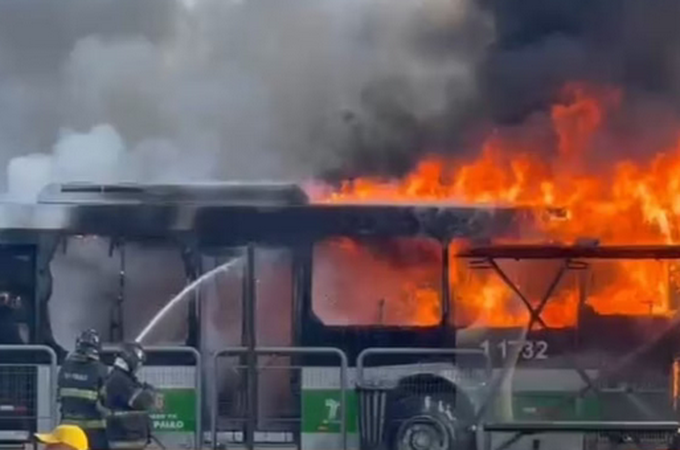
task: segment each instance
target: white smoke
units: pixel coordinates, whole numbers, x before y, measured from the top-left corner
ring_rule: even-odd
[[[15,158],[11,160],[8,166],[9,193],[10,197],[28,201],[35,201],[38,193],[42,187],[49,182],[66,181],[111,182],[118,179],[122,161],[126,150],[119,134],[110,125],[101,125],[92,129],[89,133],[81,134],[68,130],[63,131],[63,135],[54,147],[52,154],[32,154]]]
[[[129,243],[125,245],[123,265],[121,248],[117,248],[110,252],[110,241],[95,237],[69,239],[66,251],[57,251],[52,263],[52,272],[54,279],[53,292],[49,307],[55,340],[67,349],[72,349],[77,335],[85,328],[95,328],[107,342],[112,331],[111,325],[116,313],[116,304],[122,299],[123,339],[131,341],[167,302],[171,298],[183,288],[186,278],[178,249],[172,246],[140,246]],[[168,344],[183,344],[187,337],[188,302],[168,315],[152,334],[152,342],[157,345]],[[125,280],[121,285],[120,273],[124,268]],[[163,270],[153,269],[161,265]]]
[[[31,198],[38,180],[145,181],[167,178],[177,181],[209,179],[306,179],[338,163],[335,147],[326,145],[336,131],[327,125],[345,108],[360,109],[362,91],[369,83],[396,77],[405,81],[413,95],[410,107],[419,115],[432,115],[452,101],[474,95],[474,65],[482,42],[464,46],[452,56],[426,56],[414,44],[426,30],[432,34],[451,29],[488,28],[467,0],[429,0],[409,3],[380,0],[293,0],[284,2],[258,1],[197,0],[190,2],[103,2],[98,6],[74,0],[66,0],[54,20],[69,20],[70,15],[80,19],[67,36],[53,36],[54,31],[37,29],[30,36],[43,44],[37,56],[32,48],[17,50],[26,39],[11,30],[0,36],[0,68],[5,63],[16,69],[0,76],[0,107],[13,114],[0,113],[0,155],[23,158],[9,164],[10,193],[22,199]],[[25,6],[27,17],[39,15],[48,5],[40,9],[38,3]],[[51,161],[25,153],[28,148],[41,155],[52,148]],[[133,11],[140,15],[139,24],[128,19]],[[111,24],[96,22],[109,13]],[[4,15],[16,15],[15,22],[22,19],[14,9]]]
[[[94,127],[86,133],[78,133],[72,130],[63,130],[61,137],[49,154],[37,153],[13,158],[8,165],[7,173],[9,196],[13,201],[28,202],[35,202],[41,189],[48,183],[81,182],[99,183],[138,182],[142,183],[195,181],[200,178],[204,181],[208,180],[209,169],[194,164],[169,141],[160,139],[141,141],[134,150],[129,150],[118,132],[110,124],[102,124]],[[199,177],[193,176],[197,174],[205,174]]]

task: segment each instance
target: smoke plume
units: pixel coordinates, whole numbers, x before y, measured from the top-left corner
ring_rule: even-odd
[[[198,0],[97,1],[69,0],[57,4],[43,0],[9,0],[0,5],[0,162],[19,155],[51,153],[67,133],[92,133],[99,127],[111,127],[124,144],[126,177],[146,181],[273,178],[298,180],[313,177],[334,178],[366,174],[397,176],[409,170],[424,153],[474,151],[476,137],[490,128],[507,127],[537,120],[567,81],[588,81],[625,87],[626,97],[621,112],[610,125],[629,134],[620,141],[641,140],[653,147],[665,143],[678,121],[680,33],[673,22],[680,8],[673,0],[588,0],[429,0],[418,2],[396,2],[384,0],[296,0],[287,2]],[[21,179],[62,179],[43,158],[33,156],[20,163]],[[621,145],[604,136],[607,145]]]
[[[630,90],[651,95],[668,96],[671,102],[678,104],[678,71],[677,54],[680,47],[680,33],[672,20],[680,11],[680,4],[665,0],[654,0],[642,3],[628,0],[566,1],[557,0],[503,1],[489,0],[486,6],[495,19],[496,37],[479,72],[491,116],[497,120],[519,119],[554,98],[557,89],[566,81],[585,80],[616,84]]]
[[[549,153],[556,148],[554,135],[545,141],[540,131],[551,104],[562,101],[561,91],[567,82],[587,82],[622,89],[624,95],[621,103],[594,141],[601,158],[611,161],[612,153],[619,157],[644,156],[666,146],[678,137],[680,80],[678,57],[680,34],[674,20],[680,11],[680,4],[671,0],[637,2],[633,0],[480,0],[475,11],[464,16],[465,26],[448,26],[449,33],[440,33],[436,39],[416,39],[422,54],[436,54],[438,59],[456,58],[469,36],[477,38],[465,54],[472,55],[466,68],[472,75],[469,81],[474,88],[462,97],[447,92],[441,98],[443,105],[435,114],[420,116],[408,99],[411,85],[385,80],[375,80],[365,86],[362,107],[348,115],[344,127],[346,158],[327,174],[333,179],[363,175],[394,177],[409,171],[425,152],[461,156],[478,153],[480,139],[493,131],[512,134],[523,133],[533,142],[532,150]],[[445,80],[456,87],[457,73],[450,69]]]
[[[305,179],[350,166],[354,154],[363,153],[370,168],[421,141],[420,122],[471,99],[475,90],[473,67],[490,35],[486,17],[467,0],[428,0],[424,2],[392,2],[384,0],[296,0],[287,2],[206,0],[82,1],[9,0],[0,6],[0,164],[20,155],[25,157],[10,165],[7,182],[32,179],[34,183],[65,180],[98,181],[126,177],[125,181],[190,181],[212,179]],[[356,120],[370,124],[368,147],[360,142],[356,148],[345,129]],[[78,170],[91,164],[107,168],[101,174]],[[31,197],[22,185],[9,187],[24,200]],[[108,144],[116,140],[116,162]],[[89,135],[88,149],[78,148]]]

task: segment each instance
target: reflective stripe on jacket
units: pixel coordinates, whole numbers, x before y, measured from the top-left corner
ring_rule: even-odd
[[[99,398],[99,390],[93,390],[74,388],[60,388],[59,391],[59,396],[61,399],[66,398],[76,398],[96,402]]]
[[[62,424],[69,425],[75,425],[83,429],[106,429],[106,421],[102,419],[103,420],[86,420],[67,418],[61,421]]]

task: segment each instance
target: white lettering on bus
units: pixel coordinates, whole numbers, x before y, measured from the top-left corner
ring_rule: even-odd
[[[541,340],[536,341],[525,341],[520,353],[520,357],[525,360],[543,360],[548,359],[548,342]],[[502,359],[506,358],[512,349],[521,344],[521,342],[516,340],[503,340],[494,346],[500,351]],[[484,340],[479,346],[490,355],[492,348],[491,344],[488,340]]]

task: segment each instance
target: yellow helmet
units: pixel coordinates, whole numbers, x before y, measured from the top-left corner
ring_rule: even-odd
[[[88,450],[89,446],[87,437],[84,431],[80,427],[73,425],[60,425],[51,432],[42,434],[36,432],[35,436],[40,442],[48,445],[61,444],[66,445],[76,450]]]

